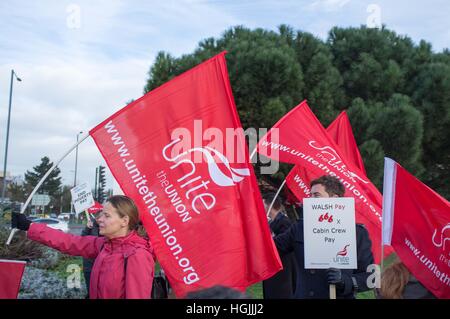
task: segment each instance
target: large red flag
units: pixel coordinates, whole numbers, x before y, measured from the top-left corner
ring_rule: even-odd
[[[347,159],[345,155],[336,144],[332,137],[326,131],[312,112],[304,100],[300,105],[293,109],[279,121],[273,127],[258,143],[258,152],[278,161],[297,164],[291,172],[289,178],[290,189],[300,198],[309,196],[309,182],[302,179],[306,177],[298,171],[303,170],[312,179],[327,174],[338,177],[343,183],[346,189],[346,197],[355,197],[356,221],[364,224],[370,233],[373,244],[372,250],[376,261],[379,262],[381,258],[381,209],[382,197],[380,193],[365,175],[352,161]],[[390,247],[385,252],[390,253]]]
[[[334,141],[341,151],[343,156],[361,170],[364,174],[366,176],[364,165],[352,131],[351,125],[345,110],[339,114],[339,115],[328,127],[326,130],[328,134]],[[310,182],[320,176],[315,172],[305,169],[305,167],[297,164],[286,177],[286,183],[291,190],[301,202],[302,199],[310,196],[310,187],[309,189]],[[380,202],[378,206],[382,206]]]
[[[354,137],[350,122],[344,110],[328,127],[326,130],[328,134],[334,141],[342,153],[343,157],[355,166],[359,168],[366,178],[364,165]],[[310,190],[309,186],[311,181],[323,175],[323,172],[313,171],[305,168],[304,166],[296,165],[286,177],[286,183],[290,190],[295,194],[300,202],[303,198],[310,197]],[[381,224],[377,218],[371,220],[366,217],[371,212],[361,213],[361,210],[369,210],[368,206],[362,206],[356,213],[356,221],[365,225],[369,233],[373,243],[372,250],[376,264],[381,262]],[[373,196],[377,206],[381,208],[381,202],[376,202],[379,196]],[[392,248],[386,247],[385,253],[390,255]],[[348,191],[346,195],[351,196]]]
[[[392,245],[401,260],[414,276],[430,291],[438,298],[450,298],[450,203],[430,188],[417,179],[397,163],[389,158],[385,158],[383,213],[383,242],[388,245]]]
[[[237,113],[228,77],[224,52],[181,75],[130,104],[97,126],[90,132],[115,178],[126,195],[132,197],[138,205],[143,223],[149,235],[159,261],[164,269],[177,296],[181,296],[190,291],[219,284],[243,290],[250,285],[270,277],[281,269],[281,263],[270,233],[257,183],[249,157],[242,128]]]
[[[345,157],[348,160],[352,163],[366,176],[367,176],[362,158],[359,151],[352,129],[351,124],[346,111],[342,111],[339,115],[327,128],[326,130],[330,137],[334,140]]]
[[[0,260],[0,299],[17,299],[23,274],[25,268],[26,262],[22,261],[8,260]]]

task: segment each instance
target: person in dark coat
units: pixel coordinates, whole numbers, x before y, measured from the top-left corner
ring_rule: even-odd
[[[280,258],[282,262],[283,269],[267,280],[263,281],[263,291],[265,299],[292,299],[294,296],[296,281],[297,264],[293,253],[289,253],[281,256]],[[283,233],[289,229],[292,224],[290,220],[282,210],[283,207],[278,197],[269,213],[269,225],[273,235],[278,235]],[[273,193],[269,193],[263,196],[265,207],[267,211],[274,198],[275,194]]]
[[[336,284],[336,295],[337,299],[354,299],[357,292],[368,291],[367,280],[371,273],[367,272],[367,266],[374,264],[374,260],[371,249],[371,242],[368,232],[362,224],[356,224],[357,258],[357,269],[338,269],[334,268],[326,269],[304,269],[304,242],[303,219],[300,219],[297,223],[291,226],[289,230],[282,234],[275,237],[274,240],[279,252],[283,254],[294,252],[297,261],[298,269],[298,274],[294,298],[299,299],[329,299],[329,284]],[[311,182],[311,189],[312,197],[318,198],[323,197],[343,197],[345,190],[344,186],[337,178],[327,175],[325,175]]]
[[[89,214],[89,218],[85,227],[82,231],[81,236],[99,236],[99,226],[96,220]],[[90,280],[92,268],[95,261],[95,259],[91,259],[83,258],[83,272],[87,289],[88,293],[87,297],[85,298],[89,298],[89,294]]]

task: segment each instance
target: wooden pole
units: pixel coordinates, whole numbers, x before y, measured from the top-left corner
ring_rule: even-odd
[[[336,299],[336,285],[334,284],[330,284],[329,289],[330,287],[330,299]]]

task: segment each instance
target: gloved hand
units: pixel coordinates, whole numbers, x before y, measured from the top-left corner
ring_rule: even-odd
[[[342,271],[339,269],[333,268],[329,268],[327,271],[327,279],[329,284],[333,284],[337,286],[335,287],[341,289],[345,287],[343,286],[345,285],[344,280],[342,275]]]
[[[12,212],[12,216],[11,223],[12,228],[16,228],[20,230],[28,231],[29,227],[30,227],[31,221],[27,219],[27,217],[23,214],[21,214],[16,212]]]

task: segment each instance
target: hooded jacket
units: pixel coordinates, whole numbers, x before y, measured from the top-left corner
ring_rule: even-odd
[[[96,259],[92,269],[89,292],[90,299],[150,299],[154,274],[154,261],[153,250],[148,240],[141,237],[134,231],[123,237],[108,239],[104,237],[86,236],[82,237],[64,233],[58,230],[53,229],[43,224],[31,223],[28,233],[28,238],[70,255]]]

